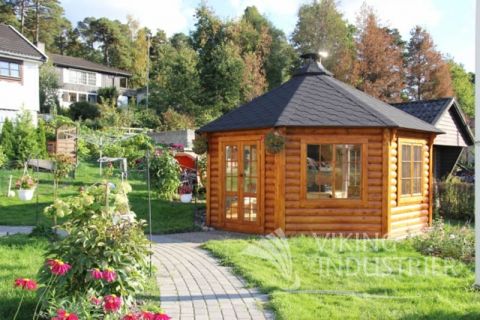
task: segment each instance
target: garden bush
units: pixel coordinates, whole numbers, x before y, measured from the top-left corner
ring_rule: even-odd
[[[42,312],[50,318],[60,309],[75,313],[81,319],[104,319],[105,313],[112,313],[112,317],[106,319],[120,319],[122,314],[140,311],[135,299],[135,295],[142,292],[148,269],[147,258],[149,253],[148,242],[143,231],[145,221],[137,221],[134,214],[129,208],[127,194],[132,188],[126,183],[122,183],[111,191],[106,182],[81,191],[79,196],[61,200],[57,199],[53,204],[45,209],[47,216],[65,217],[66,221],[59,227],[69,234],[60,241],[52,243],[47,253],[47,263],[39,270],[40,283],[44,286],[40,292]]]
[[[465,221],[474,221],[474,184],[461,182],[458,178],[454,177],[441,182],[436,183],[435,198],[434,204],[436,203],[435,211],[436,215],[446,218]]]
[[[181,184],[180,177],[180,166],[172,154],[168,149],[162,149],[152,156],[150,162],[150,173],[152,185],[159,195],[160,199],[167,200],[172,200]]]
[[[3,150],[4,153],[8,160],[13,160],[15,157],[15,137],[14,126],[12,122],[7,118],[6,118],[4,122],[2,127],[2,131],[0,137],[0,146],[2,146]]]
[[[98,117],[99,117],[100,113],[98,106],[95,104],[90,103],[86,101],[81,101],[83,102],[76,102],[71,104],[69,108],[69,113],[70,117],[74,120],[79,120],[94,119]]]
[[[0,144],[0,168],[1,168],[6,164],[8,159],[7,158],[7,157],[4,152],[2,147]]]
[[[474,245],[474,232],[472,228],[467,225],[462,226],[450,225],[444,223],[443,219],[439,219],[434,221],[432,228],[427,233],[413,238],[412,241],[416,250],[426,255],[430,255],[445,258],[453,258],[468,263],[472,262],[474,259],[475,250]]]

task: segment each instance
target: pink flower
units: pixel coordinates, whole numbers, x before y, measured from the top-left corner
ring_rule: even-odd
[[[161,313],[156,313],[154,316],[154,320],[169,320],[172,318],[167,315],[168,314]]]
[[[151,312],[147,311],[143,311],[141,314],[141,319],[146,320],[154,320],[155,314]]]
[[[138,315],[134,313],[129,313],[123,317],[122,320],[138,320],[140,319]]]
[[[47,263],[50,267],[52,273],[56,275],[61,276],[68,272],[71,268],[71,265],[62,261],[58,259],[49,259],[47,262]]]
[[[54,320],[78,320],[78,316],[77,315],[73,313],[69,313],[66,311],[62,309],[58,309],[60,310],[57,310],[57,315],[51,319]]]
[[[117,295],[109,295],[104,297],[104,308],[106,312],[115,312],[119,310],[122,304],[122,302],[121,298],[116,296]]]
[[[98,298],[94,296],[90,299],[90,301],[92,304],[97,306],[101,304],[102,303],[102,299],[100,298]]]
[[[108,268],[102,272],[102,276],[105,281],[108,282],[112,282],[116,280],[116,276],[117,276],[114,270],[110,268]]]
[[[37,283],[33,280],[26,278],[19,278],[15,280],[15,285],[13,286],[18,287],[24,289],[24,290],[33,291],[37,289]]]
[[[93,279],[98,280],[98,279],[102,279],[103,275],[102,271],[99,270],[101,269],[95,268],[91,270],[90,273]]]

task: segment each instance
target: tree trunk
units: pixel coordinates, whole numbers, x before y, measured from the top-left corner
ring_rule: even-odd
[[[21,0],[20,8],[20,12],[21,28],[20,30],[23,35],[24,30],[25,20],[25,18],[26,0]]]

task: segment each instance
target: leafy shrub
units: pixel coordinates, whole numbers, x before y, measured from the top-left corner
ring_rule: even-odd
[[[7,118],[6,118],[3,124],[0,139],[0,144],[7,159],[12,160],[15,158],[15,137],[14,126],[12,122]]]
[[[474,221],[474,186],[473,184],[461,182],[457,178],[453,177],[444,181],[436,183],[435,202],[439,204],[436,208],[436,213],[445,218],[449,218],[457,220],[468,221]]]
[[[38,151],[38,137],[36,133],[36,130],[33,124],[32,119],[30,112],[26,111],[17,117],[15,125],[15,142],[14,146],[15,154],[15,158],[21,166],[28,159],[33,157],[37,155]]]
[[[69,108],[69,113],[70,117],[74,120],[79,120],[94,119],[100,116],[100,112],[98,106],[95,104],[90,103],[86,101],[81,101],[83,102],[76,102],[71,104]]]
[[[161,129],[165,131],[172,130],[192,129],[195,126],[194,119],[187,115],[179,113],[173,109],[169,108],[169,109],[161,114],[162,121],[162,125]]]
[[[152,185],[157,191],[160,198],[166,200],[172,200],[178,189],[181,183],[180,178],[180,166],[172,154],[167,149],[162,149],[150,159],[150,173]]]
[[[107,87],[99,88],[97,91],[97,102],[99,103],[103,103],[108,101],[109,103],[116,104],[117,98],[118,100],[119,93],[116,87],[112,86],[113,87]]]
[[[103,309],[91,303],[92,299],[100,299],[112,295],[120,297],[122,303],[121,310],[125,312],[136,307],[135,294],[142,292],[147,273],[148,242],[143,231],[145,221],[136,221],[134,213],[129,210],[127,194],[132,188],[126,183],[122,183],[113,190],[109,189],[107,184],[103,183],[80,192],[80,195],[64,200],[57,199],[53,204],[44,210],[47,215],[67,218],[60,228],[66,231],[68,235],[60,241],[52,244],[47,253],[47,258],[60,260],[70,265],[71,269],[62,276],[52,276],[51,266],[45,265],[39,270],[40,282],[45,285],[42,301],[43,308],[51,316],[56,310],[63,309],[76,313],[81,319],[102,319]]]
[[[475,252],[474,243],[474,233],[472,228],[467,225],[460,227],[460,226],[446,225],[442,219],[434,221],[432,229],[423,235],[412,238],[414,248],[425,255],[430,255],[445,258],[453,258],[468,263],[473,261]]]
[[[0,168],[1,168],[6,164],[7,160],[8,160],[6,155],[5,154],[1,145],[0,146]]]
[[[143,109],[139,109],[135,110],[135,114],[133,124],[136,127],[155,129],[156,129],[162,126],[162,122],[161,122],[160,118],[155,111],[156,110],[141,108]]]

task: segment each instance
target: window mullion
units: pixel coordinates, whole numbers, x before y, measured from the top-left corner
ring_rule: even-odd
[[[336,144],[332,144],[332,198],[334,199],[336,198],[335,194],[336,194],[336,155]]]

